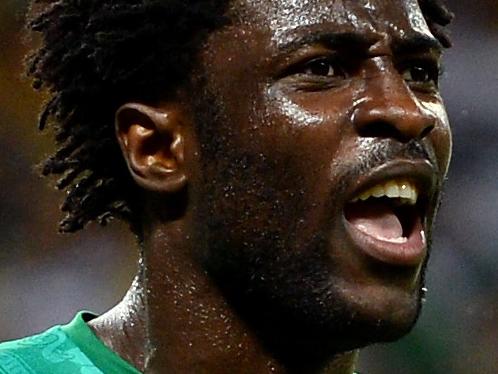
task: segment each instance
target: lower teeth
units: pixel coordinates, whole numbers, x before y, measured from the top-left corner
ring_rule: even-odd
[[[380,240],[391,242],[391,243],[402,244],[406,243],[408,240],[409,239],[405,237],[393,238],[382,238],[381,236]]]
[[[403,236],[395,238],[391,238],[380,236],[375,236],[378,240],[385,241],[397,244],[403,244],[407,242],[408,238]],[[362,225],[358,225],[357,228],[361,231],[370,236],[372,236],[372,235],[367,228]]]

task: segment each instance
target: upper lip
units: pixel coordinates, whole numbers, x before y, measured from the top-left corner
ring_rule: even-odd
[[[435,191],[437,180],[437,174],[433,165],[427,160],[413,160],[399,159],[387,162],[379,166],[374,168],[369,172],[359,177],[350,187],[346,194],[347,198],[346,203],[349,202],[363,192],[376,185],[391,180],[402,179],[409,180],[415,184],[419,193],[419,201],[429,202]]]

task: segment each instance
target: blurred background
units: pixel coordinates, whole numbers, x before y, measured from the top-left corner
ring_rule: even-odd
[[[359,370],[368,374],[494,374],[498,373],[498,83],[498,2],[494,0],[448,0],[457,17],[452,27],[454,46],[446,55],[442,88],[454,133],[454,155],[444,202],[438,221],[432,258],[428,273],[428,297],[421,319],[412,333],[397,343],[370,347],[362,352]],[[116,222],[105,229],[92,225],[79,234],[62,236],[56,234],[56,223],[60,217],[58,209],[63,194],[54,192],[53,184],[40,178],[34,167],[53,147],[49,131],[41,136],[36,129],[37,112],[42,98],[31,90],[29,83],[22,78],[23,63],[26,47],[22,34],[22,22],[26,0],[1,0],[0,9],[0,341],[16,338],[42,330],[52,325],[69,321],[78,310],[85,309],[100,313],[108,309],[120,300],[133,277],[136,267],[136,250],[133,238],[122,224]]]

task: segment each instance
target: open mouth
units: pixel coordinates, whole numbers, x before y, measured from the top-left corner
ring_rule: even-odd
[[[420,195],[420,190],[415,183],[408,179],[394,178],[378,184],[358,194],[345,205],[344,214],[352,237],[367,254],[381,261],[397,265],[418,265],[425,256],[425,235],[423,226],[424,214],[424,204]]]

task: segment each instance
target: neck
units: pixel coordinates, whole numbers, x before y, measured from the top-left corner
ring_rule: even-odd
[[[167,232],[161,227],[151,229],[145,236],[141,273],[123,301],[109,312],[91,322],[91,326],[104,343],[142,371],[148,373],[181,372],[210,373],[249,372],[268,373],[289,373],[294,372],[348,374],[353,372],[357,355],[356,351],[333,355],[325,362],[304,364],[297,371],[274,358],[251,330],[230,306],[218,288],[194,258],[194,237],[185,234],[180,220],[169,224]]]

